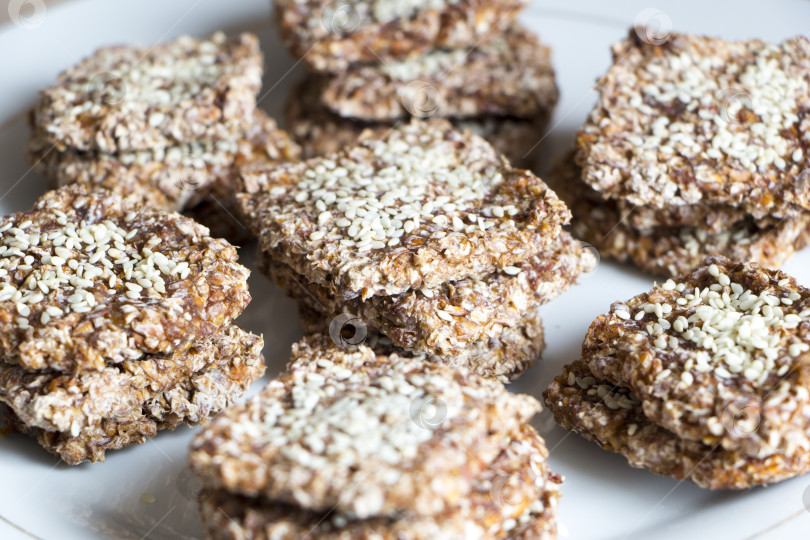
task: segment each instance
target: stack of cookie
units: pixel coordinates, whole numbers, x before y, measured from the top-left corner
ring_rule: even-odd
[[[55,86],[44,89],[30,116],[32,134],[28,153],[33,167],[47,177],[53,188],[72,183],[89,183],[123,196],[136,195],[151,207],[177,211],[210,201],[194,215],[217,227],[234,227],[233,219],[222,207],[233,213],[229,195],[237,163],[258,159],[281,160],[298,158],[298,149],[255,104],[263,71],[263,61],[256,37],[247,33],[230,39],[220,32],[203,41],[186,37],[150,48],[125,46],[103,48],[60,75]]]
[[[200,501],[203,520],[209,540],[232,540],[250,538],[297,539],[301,538],[460,539],[472,538],[555,539],[559,477],[549,470],[544,440],[526,423],[541,407],[531,396],[511,394],[500,384],[458,368],[393,356],[378,356],[365,345],[350,351],[337,347],[328,336],[311,336],[293,347],[293,358],[286,372],[245,405],[232,408],[209,424],[192,442],[190,458],[192,469],[206,486]]]
[[[419,4],[391,1],[372,3],[365,1],[335,3],[327,0],[283,1],[274,2],[285,43],[313,72],[292,92],[287,109],[287,126],[302,146],[306,157],[330,153],[355,142],[362,130],[371,128],[381,134],[408,117],[442,117],[485,137],[518,167],[530,167],[533,154],[559,98],[548,47],[514,20],[527,2],[523,0],[462,1]]]
[[[227,242],[209,237],[206,228],[177,214],[138,207],[138,197],[125,199],[80,183],[45,194],[30,211],[1,218],[0,222],[0,407],[14,429],[32,436],[45,448],[70,464],[103,460],[106,451],[146,441],[161,429],[202,422],[229,405],[264,372],[261,337],[243,331],[232,323],[250,301],[247,286],[248,270],[236,262],[236,249]]]
[[[750,263],[735,263],[723,258],[711,258],[692,273],[667,282],[628,301],[614,303],[610,312],[594,321],[583,344],[581,359],[566,367],[545,393],[547,404],[559,423],[612,451],[623,454],[631,465],[714,489],[738,489],[777,482],[810,471],[810,291],[785,274]]]
[[[720,256],[778,267],[810,238],[810,114],[810,41],[802,36],[775,46],[758,40],[735,42],[720,39],[674,34],[664,44],[651,44],[633,32],[628,39],[613,46],[614,64],[597,85],[601,98],[578,136],[576,148],[548,179],[573,210],[576,234],[595,245],[603,256],[633,263],[650,272],[672,276],[687,272],[709,255]]]
[[[363,330],[384,333],[396,346],[412,354],[468,367],[480,374],[505,379],[519,376],[538,359],[544,345],[538,307],[560,294],[595,263],[592,255],[560,228],[570,219],[568,209],[545,184],[531,172],[513,168],[482,138],[470,132],[458,132],[445,120],[413,120],[382,135],[367,132],[357,145],[330,156],[276,167],[259,166],[242,169],[243,192],[236,197],[260,242],[260,265],[288,293],[318,314],[325,327],[349,314]],[[337,341],[344,329],[329,329]]]

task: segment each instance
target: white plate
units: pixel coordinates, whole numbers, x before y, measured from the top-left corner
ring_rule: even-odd
[[[268,64],[261,106],[278,117],[290,81],[301,76],[301,71],[283,50],[271,25],[269,4],[263,0],[195,1],[138,0],[134,1],[75,0],[42,12],[43,0],[29,0],[21,26],[10,24],[0,28],[0,212],[6,213],[27,208],[44,189],[44,180],[28,172],[23,152],[27,131],[22,117],[34,100],[37,89],[51,83],[58,72],[105,44],[124,42],[149,44],[184,34],[206,35],[219,28],[231,32],[247,30],[259,33]],[[0,539],[152,539],[201,538],[195,495],[198,486],[185,467],[186,449],[194,430],[184,428],[172,433],[163,433],[146,445],[110,453],[105,464],[65,467],[25,437],[15,435],[0,439]],[[673,539],[806,538],[810,523],[810,478],[799,478],[774,487],[741,493],[711,492],[628,467],[623,459],[554,426],[544,414],[535,422],[548,440],[553,468],[566,476],[560,520],[570,539]],[[553,128],[542,142],[544,165],[567,150],[594,100],[591,84],[609,65],[609,43],[623,37],[640,12],[651,7],[643,2],[591,0],[575,1],[538,2],[527,10],[522,19],[552,45],[562,96]],[[579,286],[545,308],[548,346],[544,361],[515,386],[537,397],[565,362],[575,359],[588,324],[614,302],[648,289],[653,279],[630,268],[604,262],[595,273],[585,276]],[[663,7],[652,22],[683,31],[722,35],[728,38],[763,38],[775,41],[807,31],[810,20],[810,3],[803,1],[679,1]],[[240,320],[248,329],[264,333],[270,374],[276,373],[288,359],[289,345],[300,336],[292,302],[259,274],[250,279],[254,301]],[[785,268],[810,286],[810,251],[795,257]],[[155,503],[143,502],[142,493],[154,496]],[[21,0],[7,0],[4,5],[18,5]]]

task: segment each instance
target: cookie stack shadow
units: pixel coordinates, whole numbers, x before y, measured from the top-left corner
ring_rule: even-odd
[[[311,71],[308,76],[292,89],[286,109],[286,126],[303,150],[305,158],[331,153],[355,142],[362,131],[369,128],[381,134],[410,117],[441,117],[483,136],[517,166],[531,169],[537,148],[559,98],[549,49],[533,33],[514,21],[527,2],[500,0],[482,3],[468,2],[419,8],[391,3],[390,9],[375,9],[373,13],[358,13],[363,5],[316,2],[305,6],[293,1],[275,2],[276,15],[286,46]]]

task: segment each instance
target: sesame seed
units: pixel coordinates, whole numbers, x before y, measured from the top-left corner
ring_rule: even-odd
[[[625,310],[615,310],[614,313],[618,318],[625,320],[629,320],[631,317],[629,312]]]

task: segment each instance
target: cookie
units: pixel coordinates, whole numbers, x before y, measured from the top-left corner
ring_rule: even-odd
[[[433,516],[417,516],[377,517],[358,519],[336,512],[318,513],[260,499],[235,496],[221,490],[204,497],[200,504],[207,537],[212,540],[231,540],[249,538],[297,539],[301,538],[338,539],[407,539],[522,538],[519,530],[530,526],[536,528],[541,523],[550,530],[548,536],[534,535],[525,538],[554,538],[556,503],[559,493],[555,476],[551,473],[545,460],[547,453],[543,441],[532,428],[526,427],[508,445],[493,463],[479,475],[469,496],[459,504]]]
[[[327,110],[320,101],[323,83],[319,77],[308,77],[293,88],[287,101],[286,112],[286,124],[295,141],[301,146],[303,159],[307,159],[334,153],[356,144],[365,129],[375,130],[376,136],[383,136],[394,127],[394,123],[367,122],[341,117]],[[491,116],[457,119],[447,118],[456,128],[468,130],[482,137],[518,168],[532,168],[538,143],[545,131],[550,119],[550,110],[531,118],[522,118]]]
[[[143,208],[133,201],[77,184],[44,194],[31,210],[0,218],[0,353],[4,362],[30,370],[43,369],[67,372],[100,371],[107,365],[154,355],[181,351],[193,342],[212,337],[239,315],[250,299],[247,287],[248,270],[237,263],[236,250],[227,242],[209,237],[207,229],[182,216]]]
[[[138,409],[155,395],[165,392],[196,373],[223,359],[230,359],[236,356],[245,357],[248,351],[251,358],[260,358],[262,338],[247,333],[235,326],[231,326],[213,338],[196,343],[188,350],[142,359],[125,361],[119,364],[106,367],[101,371],[72,375],[49,371],[26,371],[18,366],[0,363],[0,400],[9,406],[17,417],[28,426],[77,435],[84,429],[96,426],[103,420],[125,417],[134,409]]]
[[[237,145],[235,141],[221,141],[217,143],[190,143],[179,146],[113,154],[105,154],[72,150],[58,151],[39,134],[34,134],[29,143],[28,154],[33,170],[43,175],[52,189],[75,183],[87,184],[110,191],[122,197],[134,196],[140,198],[146,206],[172,211],[180,211],[199,202],[212,183],[232,174],[232,164]]]
[[[341,72],[353,64],[385,62],[419,55],[437,48],[459,49],[472,47],[508,28],[528,0],[437,0],[404,3],[390,0],[377,2],[361,1],[340,4],[329,0],[280,0],[274,3],[276,16],[284,43],[294,56],[301,59],[311,70],[323,72]]]
[[[530,31],[519,25],[513,27],[470,49],[435,50],[415,58],[354,67],[326,78],[320,98],[326,109],[342,117],[371,121],[392,121],[413,116],[430,116],[466,118],[488,115],[524,118],[550,114],[559,98],[550,58],[551,51]]]
[[[190,456],[191,467],[212,488],[287,504],[317,512],[333,510],[363,519],[373,516],[394,516],[404,512],[416,515],[435,515],[461,502],[474,488],[474,481],[495,459],[510,438],[538,411],[539,403],[532,397],[508,393],[500,383],[477,376],[462,369],[395,356],[376,356],[371,349],[362,345],[350,351],[336,347],[327,336],[310,336],[295,346],[288,371],[243,406],[233,407],[210,423],[193,441]]]
[[[265,366],[261,355],[262,339],[232,326],[212,338],[196,343],[184,353],[142,361],[128,361],[100,372],[73,378],[51,372],[24,373],[18,368],[6,365],[0,366],[0,402],[12,428],[35,438],[40,445],[69,464],[104,461],[105,452],[145,442],[162,429],[173,429],[183,423],[195,425],[205,421],[230,405],[243,394],[247,387],[264,373]]]
[[[790,457],[810,450],[810,397],[807,390],[810,379],[810,291],[782,272],[712,257],[692,273],[664,283],[625,302],[614,302],[609,313],[594,320],[583,343],[582,358],[596,377],[627,388],[639,399],[645,415],[677,436],[754,458],[763,458],[776,454]]]
[[[275,261],[261,253],[257,265],[293,297],[326,316],[334,317],[342,313],[352,314],[367,327],[385,334],[397,346],[413,352],[451,358],[461,355],[471,344],[497,337],[505,328],[520,327],[525,316],[562,293],[573,284],[581,273],[596,265],[593,256],[565,232],[558,239],[530,259],[489,275],[465,278],[428,289],[410,290],[395,296],[373,296],[365,300],[358,297],[346,301],[334,297],[326,287],[306,282],[287,265]]]
[[[425,122],[415,120],[388,132],[384,138],[363,137],[359,145],[334,155],[301,163],[242,170],[243,192],[236,197],[260,241],[260,248],[310,281],[324,285],[337,297],[346,298],[399,294],[410,289],[431,288],[447,281],[494,272],[529,258],[559,235],[562,226],[569,218],[568,209],[541,180],[529,172],[515,169],[501,159],[490,145],[474,134],[456,131],[444,120]]]
[[[540,360],[546,344],[543,323],[538,310],[526,313],[514,327],[504,327],[496,337],[487,338],[469,345],[456,355],[444,356],[407,350],[395,345],[390,338],[379,332],[366,326],[364,322],[349,314],[335,317],[324,315],[302,303],[299,308],[301,323],[305,334],[321,333],[330,336],[336,345],[346,348],[350,348],[361,343],[369,347],[378,355],[388,355],[395,354],[405,357],[422,359],[428,362],[437,362],[465,368],[478,375],[499,380],[505,384],[520,377]]]
[[[633,204],[657,209],[675,206],[713,205],[740,209],[757,219],[765,217],[793,217],[810,209],[810,184],[799,179],[802,172],[810,167],[810,159],[806,152],[810,138],[810,70],[810,40],[801,36],[776,45],[757,40],[736,41],[674,33],[664,44],[652,45],[632,32],[629,38],[613,46],[614,63],[597,85],[601,98],[577,137],[576,162],[582,169],[582,179],[607,199],[623,199]]]
[[[707,445],[700,441],[681,438],[646,417],[640,402],[628,389],[597,378],[589,371],[587,363],[580,360],[564,368],[562,375],[556,377],[544,394],[547,405],[559,424],[597,443],[603,448],[623,455],[633,467],[647,469],[659,475],[690,481],[701,487],[712,489],[743,489],[759,485],[771,484],[802,474],[810,469],[810,453],[805,452],[789,457],[779,454],[758,458],[747,456],[738,451],[726,450],[720,445]]]
[[[257,37],[246,33],[229,39],[220,32],[207,39],[179,38],[172,42],[149,47],[116,46],[99,49],[90,57],[59,75],[56,85],[41,90],[33,115],[35,129],[42,138],[60,151],[70,148],[81,151],[96,151],[110,154],[170,147],[185,143],[211,142],[236,139],[251,123],[263,71],[263,60]]]
[[[596,247],[602,257],[633,264],[644,270],[657,275],[676,276],[690,271],[697,266],[708,256],[722,256],[734,260],[752,261],[767,267],[779,267],[797,251],[805,247],[810,239],[810,214],[804,214],[791,219],[776,220],[771,224],[760,224],[752,218],[747,218],[718,233],[709,233],[702,227],[655,227],[648,229],[635,229],[629,225],[626,213],[621,215],[613,201],[600,199],[599,194],[580,181],[580,170],[571,160],[564,160],[546,177],[550,185],[567,204],[575,216],[571,229],[573,234]]]
[[[211,193],[215,193],[221,198],[232,196],[237,166],[260,159],[272,162],[298,159],[301,151],[264,111],[256,110],[250,128],[237,139],[212,142],[190,143],[163,148],[111,154],[67,149],[59,152],[38,132],[34,132],[28,146],[29,159],[34,170],[44,175],[53,189],[74,183],[86,183],[107,189],[120,196],[140,195],[145,205],[170,211],[179,211],[199,204]]]

